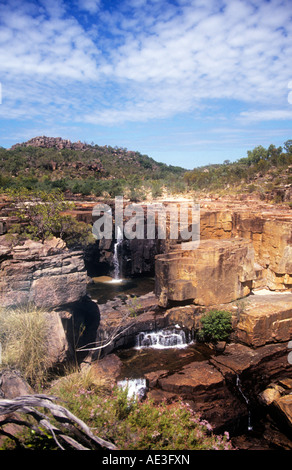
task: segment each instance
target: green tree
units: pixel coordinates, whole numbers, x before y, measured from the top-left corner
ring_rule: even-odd
[[[211,310],[202,317],[201,320],[202,327],[200,331],[199,337],[203,340],[208,341],[215,343],[219,341],[226,341],[228,338],[232,330],[232,317],[230,312],[222,310]]]
[[[287,153],[292,154],[292,140],[287,140],[284,144],[284,148]]]

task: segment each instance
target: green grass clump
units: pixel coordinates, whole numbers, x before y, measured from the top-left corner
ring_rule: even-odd
[[[30,305],[7,309],[4,308],[0,309],[0,340],[2,348],[2,356],[1,367],[10,367],[20,370],[31,386],[41,385],[45,380],[49,365],[47,349],[48,325],[44,310],[43,310]]]

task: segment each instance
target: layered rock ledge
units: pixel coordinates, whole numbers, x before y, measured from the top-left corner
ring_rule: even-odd
[[[2,246],[0,253],[1,272],[0,289],[0,302],[3,307],[17,306],[23,304],[34,303],[37,307],[54,308],[79,300],[86,295],[87,275],[84,264],[82,251],[71,251],[65,248],[65,243],[59,239],[54,238],[43,243],[27,240],[23,245],[19,245],[12,247]]]

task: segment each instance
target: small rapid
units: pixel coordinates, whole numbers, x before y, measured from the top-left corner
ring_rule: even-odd
[[[188,346],[191,342],[188,336],[183,329],[178,327],[174,327],[152,332],[141,332],[137,335],[136,340],[136,344],[135,349],[150,348],[160,349],[177,348],[184,348]]]

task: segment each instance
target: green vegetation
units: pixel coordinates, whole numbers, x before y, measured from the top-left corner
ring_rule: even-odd
[[[14,208],[13,215],[17,218],[17,222],[12,225],[9,232],[12,238],[17,242],[21,240],[30,239],[43,241],[48,238],[55,236],[64,240],[69,247],[80,244],[84,246],[89,243],[94,242],[91,225],[79,222],[71,215],[65,213],[75,208],[74,205],[64,200],[64,195],[59,191],[52,191],[48,193],[41,191],[33,191],[25,188],[19,189],[10,189],[5,194],[11,199],[11,203]]]
[[[186,172],[183,178],[189,189],[199,190],[218,191],[224,189],[233,190],[238,193],[246,191],[250,193],[257,191],[263,200],[273,190],[286,184],[291,184],[292,180],[292,139],[284,143],[284,148],[271,145],[266,149],[262,146],[257,146],[251,151],[247,151],[247,157],[241,158],[233,163],[226,159],[223,164],[208,165]],[[283,200],[279,198],[274,202],[280,202]]]
[[[206,192],[219,191],[256,193],[260,198],[265,199],[272,193],[272,202],[282,202],[284,196],[276,191],[286,185],[290,185],[292,181],[292,140],[287,140],[281,148],[271,144],[267,149],[260,145],[247,152],[247,156],[233,162],[226,160],[221,164],[210,164],[188,171],[178,166],[166,165],[138,152],[116,147],[91,145],[79,150],[19,146],[10,150],[0,148],[0,190],[19,188],[48,192],[57,189],[67,195],[103,197],[113,197],[123,195],[136,202],[143,200],[146,196],[161,197],[165,189],[170,195],[193,191]]]
[[[222,310],[211,310],[203,316],[201,320],[202,327],[199,334],[199,337],[201,340],[208,341],[215,343],[219,341],[226,341],[228,338],[232,330],[232,317],[230,312]]]
[[[217,436],[212,433],[212,429],[208,422],[201,420],[199,416],[193,412],[190,406],[180,401],[169,404],[165,402],[157,404],[147,399],[141,402],[127,396],[127,390],[123,390],[118,387],[111,388],[106,384],[96,382],[96,378],[88,372],[79,372],[67,376],[59,380],[51,390],[52,394],[60,399],[59,403],[63,405],[70,411],[89,426],[97,436],[113,443],[121,450],[232,450],[227,432],[224,436]],[[41,437],[33,431],[25,431],[21,437],[21,444],[23,449],[57,450],[56,442],[46,433]],[[8,448],[13,449],[14,444],[10,443]]]
[[[232,448],[227,432],[223,437],[213,434],[210,424],[202,419],[185,403],[179,400],[171,403],[164,401],[158,404],[149,399],[140,401],[135,398],[129,398],[127,389],[123,389],[113,384],[109,377],[100,377],[90,368],[69,370],[63,377],[48,375],[49,367],[47,351],[48,331],[45,311],[31,306],[14,309],[0,309],[0,341],[2,345],[2,368],[17,368],[35,390],[45,390],[50,395],[58,397],[58,402],[89,426],[97,436],[114,443],[120,450],[207,450],[211,449],[228,450]],[[6,440],[3,449],[58,450],[57,444],[48,431],[24,428],[14,440]],[[70,429],[64,428],[65,434],[70,434]],[[53,416],[51,420],[54,425]]]
[[[121,390],[115,387],[109,394],[95,393],[94,389],[74,388],[62,389],[61,395],[73,413],[79,414],[83,420],[96,430],[98,436],[113,442],[119,449],[128,450],[180,450],[185,449],[194,450],[220,448],[230,448],[227,437],[214,436],[208,423],[200,420],[198,416],[184,403],[178,402],[169,405],[164,402],[157,405],[150,400],[140,402],[127,397],[127,390]]]
[[[45,311],[33,306],[24,306],[12,309],[0,308],[0,341],[2,348],[2,358],[1,367],[11,367],[20,370],[31,386],[41,386],[46,379],[49,365],[47,352],[48,325]]]
[[[161,194],[163,185],[173,184],[178,177],[182,176],[185,170],[182,168],[157,162],[146,155],[116,147],[92,145],[86,145],[86,148],[81,150],[33,147],[20,146],[10,150],[0,148],[0,188],[4,189],[11,188],[22,188],[39,190],[48,192],[56,188],[63,192],[85,196],[91,195],[112,197],[128,193],[130,198],[134,201],[141,200],[145,195],[145,191],[153,191],[156,195]]]

